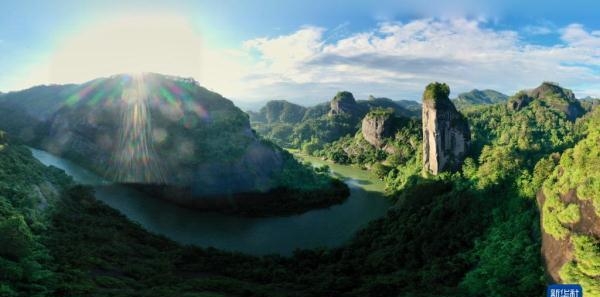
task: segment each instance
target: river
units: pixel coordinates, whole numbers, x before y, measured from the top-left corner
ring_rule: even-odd
[[[290,255],[296,249],[301,249],[339,246],[348,241],[356,231],[363,227],[370,221],[384,215],[392,202],[382,196],[383,182],[371,177],[367,172],[353,167],[333,164],[328,164],[333,174],[344,180],[350,188],[351,195],[344,203],[327,208],[308,211],[302,214],[283,217],[253,218],[239,217],[217,213],[202,212],[177,206],[165,201],[149,197],[145,194],[130,188],[113,184],[74,163],[41,150],[30,148],[34,157],[46,165],[51,165],[62,169],[79,183],[94,186],[96,193],[96,198],[119,211],[151,232],[163,235],[183,244],[189,244],[257,255],[273,254]],[[315,164],[325,164],[320,159],[303,156],[301,158]]]

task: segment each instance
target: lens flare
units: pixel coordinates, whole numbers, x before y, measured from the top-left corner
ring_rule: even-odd
[[[125,88],[122,93],[121,98],[121,104],[123,104],[122,115],[122,119],[119,129],[119,139],[112,160],[113,171],[115,175],[113,179],[118,182],[133,183],[149,183],[162,184],[166,181],[163,172],[163,166],[154,149],[152,135],[152,126],[149,108],[147,103],[149,95],[142,75],[134,75],[132,79],[131,83],[125,83]]]

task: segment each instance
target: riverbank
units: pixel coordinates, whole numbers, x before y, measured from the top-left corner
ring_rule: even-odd
[[[368,172],[342,165],[330,165],[331,173],[347,184],[351,195],[343,202],[329,207],[311,210],[301,214],[286,216],[264,217],[248,217],[212,212],[200,212],[193,209],[181,207],[170,202],[150,197],[146,194],[132,188],[108,183],[100,177],[74,163],[43,151],[30,148],[34,157],[46,165],[52,165],[64,170],[79,183],[93,186],[95,197],[152,233],[163,235],[182,244],[216,248],[227,251],[233,251],[256,255],[278,254],[288,256],[298,249],[327,248],[337,247],[349,241],[357,231],[366,226],[370,221],[383,217],[393,202],[382,195],[378,181],[368,179]]]
[[[187,188],[180,188],[164,185],[132,184],[123,184],[146,194],[151,197],[168,201],[183,207],[191,208],[201,211],[215,211],[226,214],[253,217],[286,216],[303,213],[311,210],[328,207],[342,203],[349,197],[350,191],[347,185],[338,179],[332,179],[326,187],[310,189],[299,189],[280,187],[264,192],[233,193],[229,195],[224,195],[204,197],[193,197],[191,189]]]
[[[342,180],[352,186],[360,187],[368,191],[384,193],[385,187],[385,183],[368,171],[352,165],[342,165],[326,160],[322,160],[321,158],[307,155],[299,150],[291,149],[285,149],[294,155],[298,159],[302,161],[309,162],[314,166],[320,166],[327,165],[330,169],[332,175]]]

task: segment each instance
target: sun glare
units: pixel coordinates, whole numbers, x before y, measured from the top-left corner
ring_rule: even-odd
[[[189,22],[184,19],[173,16],[141,16],[120,19],[104,22],[85,28],[66,40],[54,55],[50,64],[50,75],[53,81],[72,82],[120,73],[130,73],[153,72],[191,76],[199,72],[201,60],[202,47],[200,35],[194,29]]]

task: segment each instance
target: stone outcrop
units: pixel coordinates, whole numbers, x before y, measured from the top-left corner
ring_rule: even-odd
[[[379,110],[374,110],[368,113],[362,120],[361,129],[362,134],[365,140],[372,145],[378,148],[383,148],[385,145],[385,139],[394,136],[395,129],[394,124],[394,110],[385,110],[381,109]]]
[[[468,151],[470,143],[470,132],[467,120],[458,112],[453,104],[448,97],[450,92],[448,85],[436,82],[432,83],[427,86],[423,95],[422,125],[423,129],[423,161],[424,171],[428,172],[432,174],[437,174],[446,171],[455,171],[459,170]]]
[[[530,97],[524,92],[520,92],[510,98],[512,99],[508,102],[508,106],[509,110],[517,111],[520,110],[528,105],[533,99]]]
[[[335,97],[331,100],[330,105],[330,109],[329,116],[336,115],[346,114],[348,115],[355,116],[360,113],[361,107],[357,103],[352,93],[346,91],[342,91],[337,93]]]
[[[519,92],[510,98],[508,102],[508,109],[514,111],[518,111],[526,107],[533,101],[540,101],[544,105],[563,113],[571,120],[574,120],[584,114],[585,110],[577,99],[572,91],[568,89],[560,87],[557,83],[549,82],[544,82],[539,86],[531,90]]]

